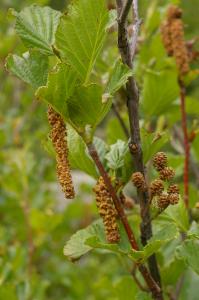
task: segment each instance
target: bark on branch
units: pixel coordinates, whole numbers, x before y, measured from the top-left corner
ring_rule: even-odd
[[[132,77],[130,77],[126,85],[127,99],[127,104],[129,117],[130,129],[130,139],[129,148],[133,158],[135,166],[136,171],[141,172],[145,177],[145,170],[143,162],[143,157],[141,145],[140,131],[139,120],[139,93],[135,79]],[[123,63],[127,65],[131,68],[133,68],[132,55],[131,49],[128,37],[127,26],[127,22],[121,18],[122,13],[124,9],[120,0],[117,0],[118,22],[118,46],[121,56]],[[149,204],[149,195],[148,191],[139,191],[138,194],[140,204],[142,221],[141,226],[141,236],[142,244],[146,245],[148,240],[152,237],[152,228],[150,219]],[[157,263],[155,255],[153,255],[148,259],[150,271],[155,281],[161,286],[161,281],[160,277]],[[134,1],[133,6],[133,13],[135,21],[134,28],[135,35],[133,45],[134,49],[133,54],[136,47],[139,28],[139,22],[137,1]],[[128,15],[125,11],[125,13],[126,19]],[[131,8],[128,6],[129,10]]]

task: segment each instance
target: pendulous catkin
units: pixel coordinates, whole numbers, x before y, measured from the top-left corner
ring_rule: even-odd
[[[116,219],[117,213],[117,212],[115,208],[110,194],[106,187],[106,186],[102,177],[100,177],[94,189],[94,191],[96,195],[96,204],[100,215],[103,221],[105,229],[106,237],[107,241],[110,243],[115,243],[119,242],[120,238],[119,230]]]
[[[71,199],[73,199],[75,195],[74,188],[72,181],[72,180],[68,158],[68,150],[66,138],[66,127],[64,122],[62,118],[53,108],[49,106],[48,109],[48,117],[49,123],[51,126],[50,138],[51,138],[56,154],[57,170],[57,176],[63,192],[64,192],[66,198]]]
[[[182,11],[179,7],[172,5],[168,9],[167,13],[167,17],[166,21],[161,27],[162,38],[165,48],[166,49],[169,56],[173,56],[175,58],[177,67],[178,67],[179,75],[182,76],[188,73],[189,71],[189,60],[190,62],[188,51],[185,40],[184,35],[184,27],[182,19]]]

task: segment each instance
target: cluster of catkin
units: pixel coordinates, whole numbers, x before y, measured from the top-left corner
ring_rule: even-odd
[[[119,229],[117,223],[117,212],[114,206],[114,204],[111,196],[106,186],[102,177],[101,176],[98,180],[94,190],[96,197],[96,204],[100,215],[103,221],[104,226],[106,235],[106,238],[109,243],[118,243],[120,239]]]
[[[167,206],[171,204],[172,205],[177,204],[179,200],[179,189],[177,185],[175,184],[171,184],[171,182],[175,175],[175,171],[170,167],[168,167],[168,162],[166,154],[163,152],[159,152],[154,156],[153,160],[153,164],[154,168],[158,171],[159,175],[159,177],[150,183],[150,189],[151,201],[153,201],[160,210],[164,210]],[[140,172],[135,172],[132,176],[132,181],[135,187],[140,191],[144,191],[147,189],[145,180],[144,175]],[[167,190],[165,191],[164,181],[165,182],[169,182],[170,184]]]
[[[154,156],[153,161],[153,165],[156,170],[159,174],[158,178],[151,182],[150,187],[151,200],[155,203],[160,210],[163,210],[167,208],[169,204],[173,205],[177,204],[179,201],[179,190],[178,185],[174,184],[172,184],[172,181],[175,175],[175,171],[170,167],[168,167],[168,160],[166,154],[163,152],[159,152]],[[164,182],[168,182],[169,186],[167,190],[165,190],[164,183]]]
[[[70,165],[68,159],[68,150],[66,138],[67,133],[66,132],[66,127],[64,122],[61,116],[50,106],[48,108],[48,117],[49,123],[51,126],[50,138],[51,138],[56,154],[57,170],[57,176],[63,192],[64,192],[66,198],[69,199],[73,199],[75,195],[72,180],[70,169]]]
[[[182,11],[179,7],[172,5],[168,7],[167,16],[165,23],[161,26],[161,30],[163,42],[169,56],[173,56],[175,58],[179,73],[180,77],[181,77],[188,73],[189,71],[189,64],[190,60],[189,55],[184,36],[184,27],[182,19]]]

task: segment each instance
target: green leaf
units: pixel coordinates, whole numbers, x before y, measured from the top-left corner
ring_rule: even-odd
[[[181,198],[179,202],[177,205],[173,206],[169,206],[165,212],[164,215],[165,216],[171,221],[176,224],[181,231],[186,232],[188,231],[189,227],[189,219],[188,215],[187,210],[185,207],[184,203],[182,199]]]
[[[139,261],[145,262],[152,254],[157,252],[160,248],[171,240],[175,239],[177,238],[179,234],[177,228],[174,224],[168,224],[166,228],[164,227],[162,228],[156,233],[154,235],[149,241],[147,245],[144,247],[142,251],[137,251],[131,250],[129,255],[133,260],[138,259],[139,259]]]
[[[70,66],[65,64],[58,64],[55,69],[49,75],[47,85],[38,89],[36,93],[36,96],[44,100],[53,107],[56,111],[62,115],[66,122],[70,123],[79,133],[84,134],[88,131],[90,136],[92,136],[96,127],[108,112],[111,106],[111,100],[107,101],[106,103],[102,103],[102,88],[96,84],[92,84],[88,86],[78,86],[78,82],[76,74]]]
[[[107,142],[110,144],[116,143],[118,139],[126,141],[127,139],[126,135],[125,135],[124,131],[121,127],[121,125],[117,118],[116,117],[112,117],[108,119],[106,125],[106,132]],[[128,117],[127,114],[121,114],[121,116],[123,119],[127,128],[129,127]]]
[[[68,13],[64,15],[61,19],[56,35],[56,45],[60,53],[62,58],[67,60],[67,61],[76,71],[80,78],[85,84],[88,83],[90,75],[94,66],[96,60],[102,48],[106,35],[106,27],[108,23],[108,12],[104,0],[93,1],[89,0],[79,0],[69,7]]]
[[[90,134],[93,135],[95,129],[111,108],[111,100],[105,103],[102,103],[102,88],[96,84],[92,84],[88,86],[80,86],[76,88],[74,94],[68,99],[67,104],[70,119],[75,126],[81,132],[86,130],[86,127],[90,129]]]
[[[199,275],[199,242],[195,240],[185,240],[183,244],[176,249],[176,254],[179,259],[184,259],[188,266]]]
[[[120,60],[115,64],[114,68],[111,73],[110,76],[108,83],[106,87],[105,92],[106,97],[110,97],[114,95],[121,87],[125,85],[129,77],[133,75],[133,71],[126,65],[124,65]]]
[[[185,274],[183,282],[180,293],[179,298],[181,300],[188,300],[186,299],[194,300],[198,300],[198,292],[199,280],[199,276],[189,269]]]
[[[194,221],[193,221],[189,230],[187,233],[187,235],[189,238],[193,238],[194,240],[194,238],[199,239],[199,224]]]
[[[104,236],[102,220],[98,220],[87,227],[78,231],[73,235],[72,236],[66,244],[64,248],[64,255],[68,257],[67,258],[71,260],[75,260],[79,258],[83,255],[92,250],[91,246],[85,244],[85,241],[91,237],[96,236]]]
[[[98,178],[98,174],[96,170],[95,166],[88,154],[85,143],[75,130],[70,126],[68,126],[67,129],[67,139],[69,151],[69,156],[70,164],[72,168],[84,171],[86,173],[91,176],[95,178]]]
[[[30,51],[32,52],[27,52],[22,55],[22,57],[17,55],[10,55],[7,57],[6,64],[7,69],[10,71],[19,78],[25,82],[36,88],[46,84],[48,71],[48,58],[42,54],[38,52],[34,51]]]
[[[36,5],[32,5],[26,8],[25,8],[19,13],[15,12],[16,19],[16,23],[15,28],[17,33],[21,38],[25,46],[29,48],[36,48],[43,52],[44,54],[49,55],[53,55],[52,45],[54,44],[55,38],[55,34],[59,21],[61,14],[60,12],[53,9],[49,7],[40,7]]]
[[[141,132],[141,138],[143,151],[144,161],[145,164],[152,158],[154,154],[161,150],[162,147],[168,142],[169,138],[168,134],[166,133],[157,134],[155,133],[150,133],[145,130],[142,127]]]
[[[157,116],[166,112],[165,111],[170,109],[170,105],[176,100],[179,94],[179,88],[177,82],[177,73],[172,70],[167,70],[160,72],[147,72],[144,78],[144,83],[141,106],[144,113],[146,117]]]
[[[116,295],[116,299],[119,300],[125,300],[134,299],[137,291],[138,291],[138,289],[134,281],[133,280],[132,276],[128,275],[124,275],[126,276],[122,276],[115,284],[114,287],[114,291]]]
[[[174,258],[168,265],[164,266],[163,267],[161,271],[162,279],[165,285],[171,285],[176,283],[180,277],[183,272],[185,271],[186,267],[184,261],[180,259]]]
[[[36,93],[36,96],[41,99],[46,101],[49,104],[58,112],[62,115],[65,120],[69,120],[69,114],[67,104],[66,102],[68,98],[72,95],[77,84],[77,78],[75,73],[69,65],[63,64],[58,64],[55,68],[54,70],[49,73],[48,78],[47,85],[39,88]]]
[[[107,164],[110,169],[116,170],[122,167],[124,163],[124,159],[126,154],[128,150],[128,144],[125,142],[121,140],[118,140],[116,143],[110,146],[110,150],[106,155],[106,159],[108,162]]]

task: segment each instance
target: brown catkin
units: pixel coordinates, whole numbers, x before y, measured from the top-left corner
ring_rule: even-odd
[[[177,184],[173,184],[169,186],[168,190],[168,194],[179,194],[179,188]]]
[[[64,192],[66,198],[71,199],[73,199],[75,195],[70,169],[70,167],[68,159],[68,149],[66,139],[66,127],[62,118],[57,112],[55,112],[53,108],[49,106],[48,111],[48,117],[49,123],[51,126],[50,138],[51,138],[56,154],[57,170],[57,176],[63,192]]]
[[[172,5],[171,5],[168,10],[167,15],[167,19],[165,23],[161,26],[161,30],[163,43],[168,54],[174,56],[179,73],[180,77],[188,73],[189,71],[189,55],[184,36],[184,27],[182,19],[182,12],[180,8],[176,6]]]
[[[156,170],[159,171],[163,169],[167,166],[168,161],[167,156],[164,152],[159,152],[154,156],[153,161],[153,165]]]
[[[132,181],[136,188],[143,191],[147,188],[146,187],[144,176],[141,172],[136,172],[132,174]]]
[[[109,192],[106,187],[106,186],[102,177],[100,177],[94,189],[96,196],[96,204],[100,215],[103,221],[105,229],[106,237],[107,241],[110,243],[115,243],[119,242],[120,238],[119,230],[116,219],[117,213],[117,212],[115,208],[111,197]]]
[[[163,181],[159,179],[155,179],[155,180],[151,182],[150,187],[151,196],[153,197],[154,196],[161,195],[162,191],[163,193],[164,188]]]
[[[171,193],[173,194],[169,194],[169,200],[171,205],[173,205],[178,204],[179,200],[179,194],[177,193]]]
[[[167,193],[163,193],[158,197],[157,204],[159,209],[163,210],[167,208],[170,203],[169,196]]]
[[[168,181],[172,180],[175,175],[175,172],[173,168],[169,167],[166,167],[160,171],[159,176],[160,174],[160,179],[164,181]]]

